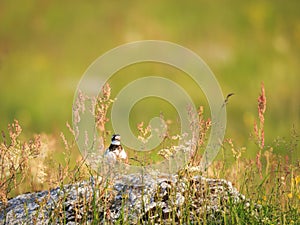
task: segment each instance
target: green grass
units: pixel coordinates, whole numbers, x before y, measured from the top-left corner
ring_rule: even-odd
[[[258,216],[259,223],[272,224],[299,224],[299,175],[299,102],[300,40],[299,15],[300,2],[295,0],[288,3],[281,1],[270,2],[252,1],[251,3],[234,0],[230,4],[226,2],[211,3],[207,1],[176,2],[168,0],[163,2],[156,1],[144,3],[136,1],[129,3],[93,2],[83,3],[79,1],[65,2],[58,1],[42,2],[31,0],[16,5],[8,0],[2,0],[0,4],[0,130],[4,130],[5,137],[1,142],[1,167],[6,167],[4,161],[16,157],[20,166],[11,167],[9,173],[0,172],[0,198],[4,200],[22,193],[52,188],[62,184],[87,178],[89,173],[71,135],[65,125],[65,121],[71,121],[72,103],[77,84],[87,67],[99,56],[118,45],[137,40],[154,39],[171,41],[189,48],[203,58],[213,71],[221,86],[224,94],[234,92],[235,96],[231,98],[227,107],[228,119],[226,134],[227,140],[215,162],[210,168],[207,176],[229,179],[245,195],[263,206]],[[129,82],[142,76],[159,75],[175,81],[188,91],[197,106],[203,105],[209,109],[204,95],[186,75],[175,69],[159,64],[146,63],[142,65],[135,65],[121,70],[111,78],[112,98]],[[143,113],[148,104],[161,104],[167,118],[176,119],[176,112],[167,104],[154,99],[145,100],[140,102],[133,108],[129,123],[138,136],[136,125],[142,121],[146,124],[153,116],[159,113],[157,108],[147,107],[148,114]],[[259,147],[258,138],[253,135],[253,123],[256,119],[257,97],[261,80],[266,84],[268,109],[265,113],[265,144],[263,148]],[[231,215],[221,216],[225,224],[239,223],[256,224],[255,219],[246,211],[239,206],[232,205]],[[17,138],[15,144],[11,145],[13,138],[5,128],[7,124],[13,124],[16,117],[24,129]],[[41,133],[41,139],[37,140],[32,136],[33,143],[41,144],[40,149],[21,147],[29,144],[29,140],[33,133]],[[63,131],[68,141],[68,149],[61,139],[59,131]],[[153,153],[148,158],[154,161],[162,159]],[[233,137],[233,145],[228,141],[229,137]],[[179,124],[173,123],[172,131]],[[106,129],[112,132],[108,123]],[[204,117],[209,117],[208,109]],[[189,220],[186,216],[182,221]],[[143,159],[144,155],[136,157]],[[134,153],[129,151],[133,158]]]
[[[225,139],[222,146],[222,150],[217,158],[206,172],[201,172],[204,177],[222,178],[232,182],[235,187],[251,201],[245,208],[245,202],[236,203],[229,197],[228,202],[220,198],[220,202],[227,206],[226,213],[214,213],[214,217],[210,216],[210,211],[204,208],[201,213],[197,213],[191,203],[193,199],[199,198],[199,194],[191,185],[192,179],[198,172],[191,173],[187,168],[178,172],[180,179],[184,179],[188,188],[184,196],[186,200],[180,209],[181,213],[178,218],[176,207],[167,215],[163,213],[162,208],[156,207],[154,211],[150,211],[139,223],[143,224],[146,219],[151,225],[151,216],[158,214],[161,219],[166,219],[170,224],[179,223],[189,223],[193,221],[204,224],[300,224],[300,160],[289,158],[289,152],[294,152],[298,149],[299,136],[295,130],[289,141],[284,142],[284,147],[287,152],[284,156],[275,152],[278,145],[278,140],[272,146],[264,145],[265,106],[264,93],[264,85],[260,95],[261,103],[258,111],[260,115],[257,120],[257,127],[252,134],[250,140],[254,143],[250,151],[255,153],[254,157],[248,157],[246,152],[250,150],[245,147],[238,147],[233,139]],[[64,161],[60,161],[53,156],[60,154],[58,150],[63,149],[59,146],[57,138],[45,135],[36,136],[31,140],[27,141],[21,136],[22,128],[16,121],[8,127],[7,136],[3,136],[0,146],[0,181],[0,193],[1,201],[5,203],[10,198],[27,191],[50,189],[65,184],[87,179],[92,175],[97,176],[85,163],[84,159],[79,156],[75,158],[76,145],[73,139],[68,140],[62,133],[61,138],[65,149],[63,153]],[[113,197],[106,182],[101,182],[97,185],[98,197],[94,194],[89,200],[83,199],[77,204],[83,204],[83,215],[76,215],[83,224],[91,217],[94,224],[104,220],[109,221],[107,214],[110,205],[109,200]],[[51,214],[51,221],[58,221],[64,225],[66,218],[64,214],[63,202],[66,195],[62,197]],[[206,142],[207,136],[205,132],[209,132],[209,127],[203,127],[199,151],[194,154],[188,167],[198,166],[201,159],[201,149]],[[129,215],[123,206],[117,224],[127,224]],[[172,188],[167,191],[171,199],[176,197],[176,190]],[[140,125],[139,135],[148,135]],[[202,123],[207,124],[205,118],[200,116]],[[189,212],[193,212],[196,216],[192,218]],[[143,163],[152,163],[147,160]],[[106,101],[101,104],[108,104]],[[105,117],[101,117],[104,122]]]
[[[215,74],[222,88],[224,95],[231,92],[237,93],[228,105],[230,125],[227,130],[229,136],[234,138],[241,145],[247,145],[248,132],[254,120],[248,116],[255,113],[255,98],[260,81],[264,81],[268,92],[269,111],[267,112],[269,121],[266,126],[267,139],[271,142],[277,136],[288,137],[293,124],[299,129],[299,94],[298,87],[300,66],[298,62],[300,57],[299,34],[299,1],[293,0],[287,4],[281,1],[271,2],[252,1],[251,3],[234,0],[229,4],[221,1],[215,4],[205,1],[174,2],[169,0],[162,2],[157,1],[142,3],[135,1],[130,4],[119,3],[93,2],[83,3],[79,1],[62,3],[57,0],[43,3],[33,0],[22,3],[17,7],[8,0],[0,2],[1,11],[0,34],[0,91],[1,106],[0,111],[0,125],[2,129],[16,118],[20,120],[28,136],[34,132],[44,132],[51,133],[58,130],[66,131],[64,123],[71,120],[72,101],[76,86],[85,70],[96,58],[112,48],[130,41],[155,39],[171,41],[191,49],[204,59]],[[127,69],[121,74],[124,79],[118,76],[118,82],[111,83],[116,94],[122,81],[127,81],[132,77],[138,77],[142,74],[174,75],[174,69],[167,69],[157,65],[155,69],[148,68],[146,64],[144,68]],[[189,90],[190,82],[181,74],[176,73],[172,78]],[[206,99],[198,98],[202,91],[195,89],[195,93],[190,94],[203,106]],[[132,116],[131,123],[136,124],[141,121]],[[136,109],[136,114],[141,115],[141,107]],[[156,112],[149,111],[150,116]],[[172,111],[168,117],[173,117]],[[283,154],[285,150],[278,150]]]

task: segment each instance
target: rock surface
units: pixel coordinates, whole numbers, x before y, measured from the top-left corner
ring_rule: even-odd
[[[59,187],[50,191],[44,191],[35,193],[23,194],[9,200],[6,205],[0,202],[0,224],[89,224],[96,221],[96,224],[121,222],[121,224],[167,223],[186,223],[181,218],[187,218],[192,223],[201,223],[201,220],[217,220],[218,215],[224,215],[228,210],[228,204],[242,204],[246,207],[250,207],[248,200],[234,188],[230,182],[220,179],[212,179],[199,176],[194,176],[189,179],[185,178],[180,178],[176,175],[159,175],[155,178],[149,175],[141,176],[143,175],[130,174],[121,176],[112,182],[96,181],[92,178],[88,181],[84,181]]]

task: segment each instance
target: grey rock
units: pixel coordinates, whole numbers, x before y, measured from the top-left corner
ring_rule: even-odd
[[[149,223],[156,224],[170,222],[179,222],[182,217],[188,213],[190,221],[199,222],[199,218],[217,219],[217,215],[227,213],[229,209],[228,205],[229,201],[234,204],[242,203],[245,207],[249,207],[250,204],[248,200],[234,188],[230,182],[225,180],[206,178],[202,176],[194,176],[190,179],[184,178],[180,178],[176,175],[171,175],[159,174],[155,177],[148,175],[131,174],[120,176],[113,181],[90,178],[90,180],[62,186],[49,191],[45,191],[20,195],[9,200],[6,205],[0,202],[0,225],[22,224],[88,224],[97,221],[97,224],[112,223],[119,221],[123,224]]]

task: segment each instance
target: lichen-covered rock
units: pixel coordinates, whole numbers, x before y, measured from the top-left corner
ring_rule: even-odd
[[[230,204],[242,204],[247,208],[249,204],[245,197],[236,190],[229,181],[218,179],[212,179],[199,176],[194,176],[190,178],[180,178],[176,175],[169,175],[159,174],[156,176],[131,174],[121,176],[113,181],[91,179],[87,181],[67,185],[48,191],[20,195],[14,198],[9,200],[7,204],[0,203],[0,224],[78,224],[96,222],[100,224],[105,222],[112,223],[119,221],[122,223],[134,224],[139,223],[168,223],[175,222],[186,223],[185,221],[195,223],[211,219],[216,220],[219,215],[223,215],[228,212]]]

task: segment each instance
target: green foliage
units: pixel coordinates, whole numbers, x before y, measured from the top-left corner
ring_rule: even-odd
[[[253,124],[254,101],[259,82],[264,79],[268,95],[269,108],[266,140],[269,144],[273,137],[287,137],[293,125],[299,126],[299,94],[298,87],[300,66],[298,62],[300,50],[299,33],[299,14],[297,10],[300,6],[299,1],[289,1],[262,2],[257,0],[249,2],[234,1],[230,4],[223,2],[213,3],[206,1],[175,2],[169,0],[161,2],[140,2],[136,1],[129,3],[97,1],[82,2],[78,1],[66,2],[57,1],[41,2],[34,0],[19,3],[17,8],[13,2],[5,0],[0,2],[1,13],[0,28],[0,95],[1,102],[0,113],[0,127],[4,127],[15,118],[20,119],[27,133],[38,132],[51,132],[55,130],[64,130],[64,121],[71,121],[72,100],[77,84],[88,65],[99,56],[118,45],[131,41],[150,39],[168,40],[190,48],[202,57],[212,69],[220,83],[225,95],[231,92],[237,93],[230,101],[228,107],[228,135],[234,137],[239,144],[246,145],[248,130]],[[153,74],[163,76],[167,74],[191,92],[192,98],[198,100],[197,105],[204,105],[205,98],[200,97],[201,91],[195,89],[184,75],[171,69],[156,65],[156,68],[147,68],[125,69],[118,80],[129,82],[131,77]],[[130,123],[135,125],[145,119],[132,117]],[[115,95],[120,87],[120,83],[111,83]],[[135,109],[134,115],[141,115],[142,107]],[[155,115],[156,111],[149,111],[149,115]],[[167,117],[175,117],[174,111]]]

